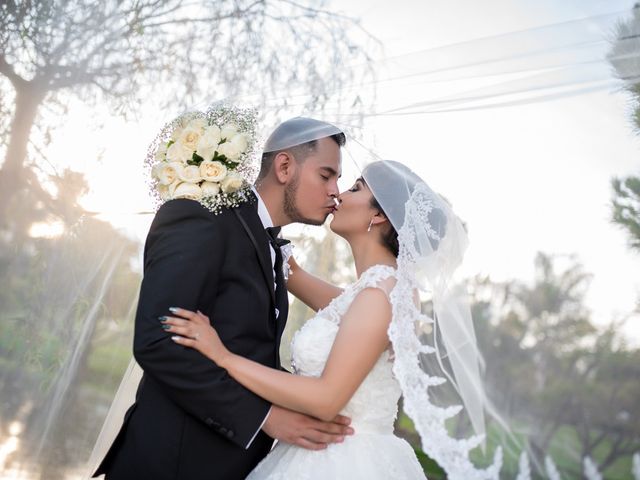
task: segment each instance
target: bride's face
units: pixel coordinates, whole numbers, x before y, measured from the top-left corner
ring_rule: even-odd
[[[360,233],[367,233],[370,221],[379,212],[370,205],[373,197],[371,191],[363,180],[359,178],[350,189],[340,194],[339,197],[340,204],[333,213],[333,219],[330,225],[332,231],[344,237]]]

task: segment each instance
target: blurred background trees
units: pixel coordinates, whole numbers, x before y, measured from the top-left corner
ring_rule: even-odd
[[[639,62],[636,55],[640,48],[640,2],[634,6],[632,18],[619,24],[610,55],[612,65],[618,77],[623,80],[631,98],[631,121],[636,133],[640,134],[640,80],[632,72],[637,71]],[[623,178],[612,178],[612,221],[628,233],[630,248],[640,252],[640,176],[630,176]]]
[[[0,67],[2,98],[0,105],[0,142],[6,147],[5,160],[0,171],[0,226],[7,221],[6,212],[14,206],[13,197],[27,187],[32,198],[48,199],[31,169],[46,143],[46,139],[64,114],[72,96],[91,106],[108,106],[112,112],[135,115],[147,101],[166,113],[193,105],[204,97],[211,101],[251,93],[260,107],[267,99],[274,104],[300,101],[298,94],[315,93],[305,100],[316,109],[329,102],[358,104],[357,95],[347,98],[338,87],[360,74],[365,78],[372,73],[365,68],[353,69],[349,65],[365,66],[369,56],[364,46],[373,39],[359,29],[356,21],[322,9],[284,0],[205,0],[185,3],[178,0],[108,1],[77,0],[70,2],[11,1],[0,3]]]
[[[485,357],[488,389],[498,409],[515,426],[514,437],[528,436],[524,443],[534,461],[543,467],[545,455],[551,455],[565,479],[580,477],[582,470],[581,459],[588,455],[594,459],[606,478],[628,478],[631,471],[631,455],[640,449],[640,409],[637,403],[640,393],[640,350],[627,344],[620,332],[619,323],[613,322],[606,326],[598,326],[584,305],[590,277],[574,258],[539,253],[535,261],[535,278],[529,282],[518,280],[495,283],[486,278],[477,278],[470,284],[474,300],[473,310],[481,347]],[[519,426],[525,427],[527,431],[518,431]]]

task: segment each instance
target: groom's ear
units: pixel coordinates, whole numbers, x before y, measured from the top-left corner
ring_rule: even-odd
[[[275,157],[273,161],[273,167],[274,173],[279,182],[283,184],[288,183],[292,177],[295,173],[295,167],[296,169],[295,161],[289,152],[284,151],[278,153]]]

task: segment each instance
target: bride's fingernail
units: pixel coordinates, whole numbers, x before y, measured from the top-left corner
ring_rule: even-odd
[[[167,319],[168,321],[168,317],[166,316],[161,316],[157,318],[162,322],[166,321]]]
[[[170,306],[169,311],[175,314],[176,312],[177,314],[178,308],[176,307],[171,307]]]
[[[161,327],[163,328],[161,329],[168,330],[171,328],[171,325],[162,325]]]

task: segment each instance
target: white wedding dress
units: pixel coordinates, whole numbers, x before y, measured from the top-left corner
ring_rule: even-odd
[[[346,437],[343,443],[329,445],[325,450],[312,451],[281,442],[277,444],[267,457],[246,478],[252,480],[306,480],[345,479],[354,480],[425,479],[425,475],[411,447],[406,441],[395,436],[393,431],[401,390],[392,372],[392,359],[390,351],[385,351],[341,413],[351,418],[355,434]],[[367,287],[381,288],[388,296],[396,270],[388,266],[376,265],[363,273],[358,281],[348,287],[325,308],[321,310],[298,331],[292,340],[292,367],[295,374],[317,377],[321,375],[333,344],[342,318],[358,293]]]

